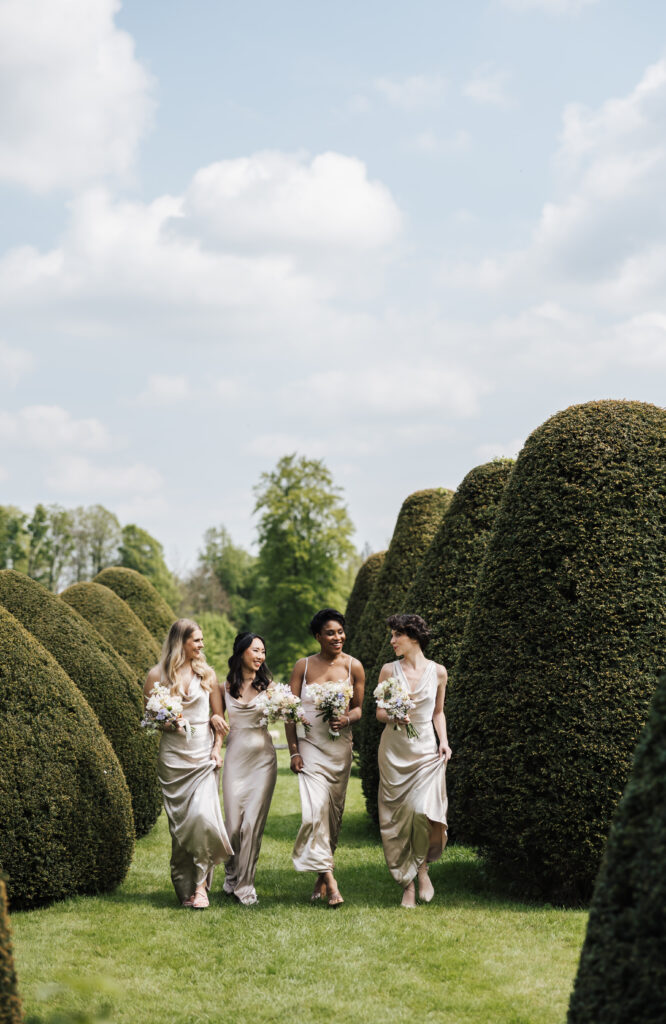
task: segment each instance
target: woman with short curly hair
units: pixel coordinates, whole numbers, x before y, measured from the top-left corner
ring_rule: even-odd
[[[386,621],[391,631],[391,644],[398,660],[383,665],[379,677],[380,683],[394,676],[406,683],[415,706],[408,717],[419,736],[410,739],[404,725],[394,726],[385,709],[377,708],[377,719],[385,724],[380,743],[378,756],[380,775],[378,799],[380,828],[385,857],[391,874],[403,889],[402,907],[416,906],[415,879],[418,879],[419,899],[427,904],[433,898],[434,890],[428,874],[428,864],[440,857],[447,838],[447,803],[445,771],[451,752],[448,744],[444,711],[444,701],[447,673],[445,667],[425,658],[424,652],[431,635],[424,620],[416,614],[395,614]]]

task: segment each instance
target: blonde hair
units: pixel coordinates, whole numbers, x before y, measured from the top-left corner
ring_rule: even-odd
[[[201,629],[195,621],[187,619],[178,619],[172,625],[164,642],[159,666],[161,679],[170,685],[170,691],[172,695],[185,696],[185,687],[182,681],[178,681],[177,676],[178,671],[186,662],[184,650],[184,644],[195,631]],[[198,658],[191,660],[192,668],[195,674],[200,677],[202,688],[207,692],[211,692],[215,678],[215,674],[202,653]]]

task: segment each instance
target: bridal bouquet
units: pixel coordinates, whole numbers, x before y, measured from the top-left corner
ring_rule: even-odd
[[[171,694],[168,687],[155,683],[147,701],[143,719],[140,723],[142,727],[154,732],[159,729],[163,730],[167,724],[175,726],[182,726],[189,740],[194,730],[190,723],[183,715],[183,708],[181,696]]]
[[[274,682],[264,691],[259,694],[255,700],[255,706],[262,709],[262,717],[259,724],[263,726],[277,722],[292,723],[296,725],[302,724],[306,731],[310,728],[303,711],[300,697],[294,694],[290,687],[285,684]]]
[[[405,724],[406,732],[409,739],[418,738],[418,732],[411,723],[408,713],[415,707],[415,703],[411,698],[407,684],[393,675],[379,683],[373,692],[378,707],[386,710],[389,721],[393,722],[394,729],[398,728],[399,724]]]
[[[306,685],[306,695],[313,700],[319,717],[322,717],[325,722],[329,722],[345,713],[353,693],[353,688],[350,682],[346,680],[339,682],[315,683]],[[329,725],[329,735],[331,739],[339,739],[339,733],[332,730]]]

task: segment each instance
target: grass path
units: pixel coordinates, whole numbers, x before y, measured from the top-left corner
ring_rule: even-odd
[[[563,1024],[586,921],[585,912],[531,906],[506,899],[488,887],[476,857],[464,847],[450,847],[431,872],[437,895],[432,904],[409,911],[397,907],[399,892],[387,872],[380,849],[364,815],[359,779],[352,778],[335,870],[346,904],[336,911],[307,903],[314,877],[294,873],[289,856],[299,821],[298,787],[281,752],[278,783],[256,877],[260,905],[245,909],[222,895],[223,870],[216,875],[210,910],[199,914],[177,908],[168,873],[169,837],[164,814],[151,834],[138,843],[133,866],[124,886],[109,896],[73,899],[42,910],[15,914],[12,919],[17,970],[26,1012],[38,1014],[99,1003],[101,996],[83,996],[67,988],[43,1000],[43,984],[61,978],[101,977],[116,983],[110,1020],[115,1024],[213,1024],[283,1024],[427,1022],[465,1024]]]

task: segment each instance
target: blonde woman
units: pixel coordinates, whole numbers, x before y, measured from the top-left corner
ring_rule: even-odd
[[[172,694],[181,696],[183,703],[183,714],[192,727],[190,737],[181,726],[168,728],[161,733],[158,761],[158,774],[172,838],[171,876],[174,887],[182,906],[202,910],[209,906],[208,895],[215,865],[230,858],[232,850],[224,825],[219,800],[219,770],[222,763],[221,744],[229,726],[222,718],[222,703],[215,673],[206,661],[203,652],[203,634],[197,623],[187,619],[180,619],[172,624],[164,644],[160,663],[149,671],[144,688],[144,698],[148,698],[155,683],[168,686]],[[214,733],[209,720],[214,713],[221,721]]]

